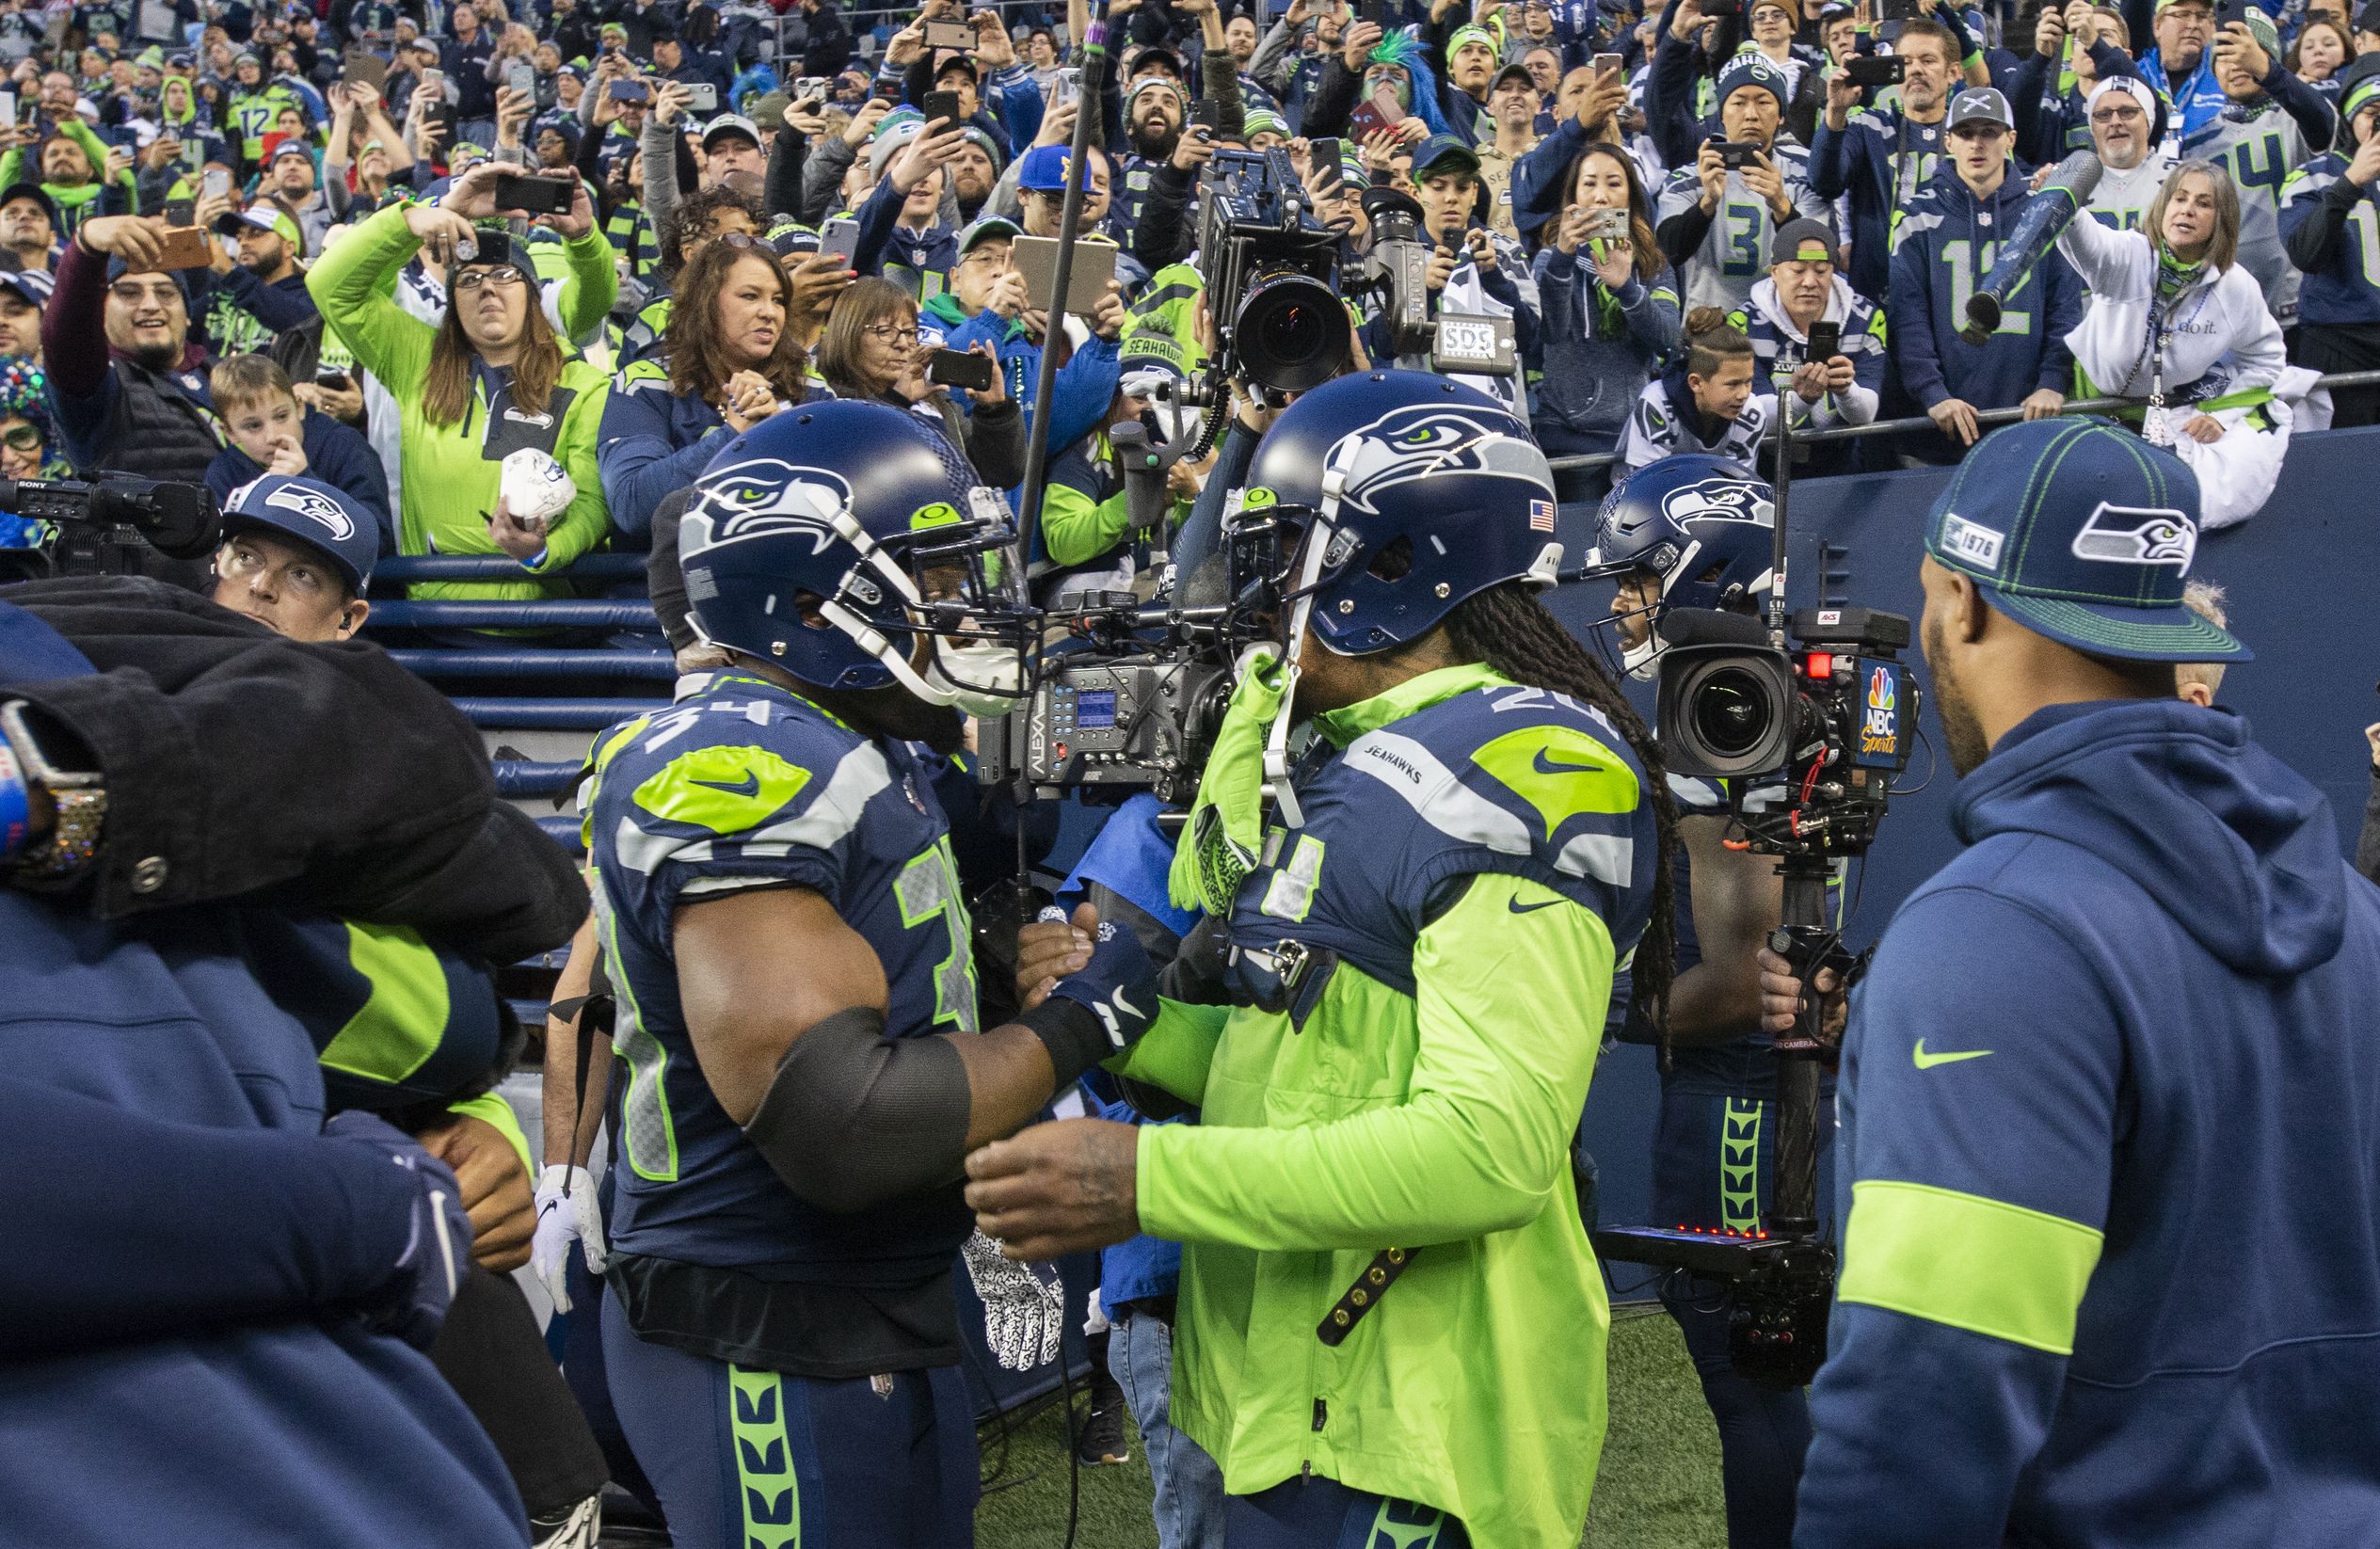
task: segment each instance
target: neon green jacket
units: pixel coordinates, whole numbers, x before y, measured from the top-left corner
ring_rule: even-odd
[[[41,184],[42,190],[57,204],[64,226],[61,235],[70,235],[85,217],[97,213],[96,205],[105,188],[105,168],[110,147],[78,116],[59,120],[55,133],[76,143],[86,152],[96,175],[91,183],[71,185]],[[24,147],[15,147],[0,155],[0,187],[27,180],[28,160]],[[118,183],[136,202],[126,208],[136,208],[136,182],[129,170],[120,176]],[[31,169],[38,173],[38,162]]]
[[[1653,851],[1633,764],[1604,725],[1574,707],[1472,665],[1431,672],[1318,723],[1347,753],[1302,784],[1308,826],[1274,841],[1238,896],[1233,939],[1340,940],[1343,955],[1300,1029],[1284,1013],[1170,1002],[1120,1068],[1202,1106],[1199,1126],[1144,1126],[1138,1139],[1138,1211],[1143,1232],[1184,1243],[1170,1418],[1218,1460],[1229,1492],[1249,1494],[1304,1473],[1445,1509],[1482,1549],[1559,1549],[1579,1541],[1605,1428],[1605,1292],[1579,1218],[1568,1153],[1594,1068],[1615,964],[1612,916],[1631,949],[1644,916]],[[1316,1332],[1382,1249],[1414,1249],[1408,1269],[1333,1349]],[[1593,831],[1619,859],[1618,881],[1595,882],[1579,869]],[[1476,843],[1483,824],[1509,831],[1527,853],[1491,854]]]
[[[484,455],[492,422],[484,382],[476,390],[472,409],[455,425],[432,425],[422,406],[436,329],[400,309],[391,295],[393,276],[420,248],[399,206],[370,216],[312,265],[307,284],[327,324],[389,391],[401,410],[400,543],[405,553],[501,554],[487,528],[497,502],[501,461]],[[522,568],[531,578],[567,565],[602,540],[608,526],[595,449],[611,376],[597,365],[577,358],[566,362],[555,393],[561,423],[549,449],[575,482],[578,496],[552,523],[545,561]],[[565,287],[566,309],[601,315],[617,294],[612,249],[599,232],[565,244],[576,285]],[[526,578],[519,582],[417,583],[410,595],[430,599],[536,598],[549,588]]]

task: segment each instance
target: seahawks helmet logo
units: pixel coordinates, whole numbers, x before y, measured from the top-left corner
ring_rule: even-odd
[[[2070,550],[2077,558],[2100,563],[2169,567],[2185,572],[2195,552],[2196,528],[2191,519],[2177,509],[2126,507],[2101,502],[2072,540]]]
[[[337,502],[323,494],[293,486],[285,485],[264,497],[265,505],[291,512],[323,527],[334,541],[343,541],[355,535],[356,528],[352,518]]]
[[[1744,480],[1710,477],[1671,490],[1661,499],[1662,515],[1680,527],[1697,519],[1745,522],[1762,526],[1774,526],[1774,502],[1763,487]]]
[[[1437,474],[1468,473],[1528,481],[1550,496],[1554,481],[1543,455],[1509,415],[1489,409],[1434,404],[1401,407],[1339,439],[1327,457],[1327,466],[1345,471],[1340,503],[1377,516],[1381,500],[1390,489]]]
[[[765,458],[744,461],[706,475],[697,485],[695,497],[688,505],[680,526],[680,550],[683,559],[730,544],[781,536],[807,536],[813,555],[823,554],[836,540],[834,522],[850,506],[850,486],[841,476],[825,470]]]

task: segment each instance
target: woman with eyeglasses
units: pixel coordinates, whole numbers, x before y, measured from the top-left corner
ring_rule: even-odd
[[[947,391],[927,379],[928,350],[921,348],[918,305],[905,289],[872,275],[854,281],[834,305],[817,350],[820,375],[838,397],[877,401],[912,411],[937,428],[968,460],[982,484],[1005,490],[1022,483],[1026,457],[1025,428],[1015,402],[1008,396],[989,343],[970,351],[995,360],[990,389],[965,390],[970,407],[963,412]]]
[[[679,274],[668,322],[656,349],[620,372],[602,419],[599,465],[614,522],[631,535],[648,535],[655,507],[671,492],[690,487],[727,442],[784,407],[809,397],[806,358],[794,326],[795,288],[772,248],[746,233],[731,232],[711,238]]]
[[[327,323],[347,341],[359,364],[385,384],[400,411],[399,542],[406,554],[506,554],[525,572],[519,581],[415,583],[411,595],[431,598],[537,598],[548,592],[536,578],[567,565],[601,539],[608,526],[595,448],[611,383],[607,373],[566,352],[546,317],[527,255],[503,232],[475,228],[475,217],[526,214],[494,207],[497,167],[490,162],[463,175],[440,202],[386,209],[359,225],[314,265],[307,283]],[[596,229],[588,195],[581,184],[568,216],[555,220],[579,303],[608,311],[618,286],[610,245]],[[571,503],[544,522],[516,518],[500,496],[503,459],[522,448],[541,451],[560,463],[577,487]],[[395,278],[419,249],[444,265],[449,305],[436,326],[410,315],[392,298]]]

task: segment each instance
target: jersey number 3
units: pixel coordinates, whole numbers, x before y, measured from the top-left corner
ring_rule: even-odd
[[[967,1032],[980,1031],[976,977],[972,956],[971,923],[962,897],[955,861],[947,836],[904,866],[896,883],[903,928],[926,927],[947,931],[949,953],[934,970],[936,1025],[949,1024]]]

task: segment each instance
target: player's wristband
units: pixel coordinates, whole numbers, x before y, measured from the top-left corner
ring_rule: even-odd
[[[1055,1074],[1055,1088],[1062,1090],[1095,1065],[1118,1053],[1118,1046],[1095,1014],[1080,1001],[1053,994],[1039,1006],[1019,1014],[1016,1021],[1039,1037],[1048,1053]]]

